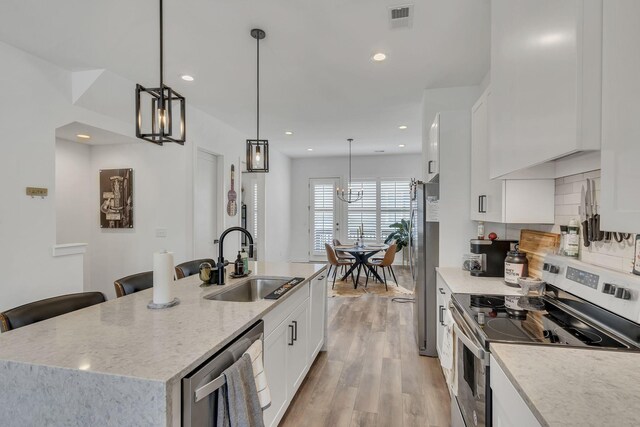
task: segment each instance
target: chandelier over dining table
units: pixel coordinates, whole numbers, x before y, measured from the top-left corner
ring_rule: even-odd
[[[349,158],[348,183],[346,188],[336,188],[336,194],[337,198],[344,202],[349,203],[353,203],[359,201],[363,196],[363,191],[359,190],[354,192],[352,188],[352,146],[353,138],[347,139],[349,146]]]

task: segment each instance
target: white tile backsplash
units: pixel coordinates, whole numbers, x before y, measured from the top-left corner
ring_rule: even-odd
[[[514,239],[519,239],[521,229],[531,229],[541,231],[560,233],[560,225],[567,225],[572,218],[580,220],[579,213],[582,197],[582,188],[586,189],[586,179],[595,179],[596,189],[596,199],[600,200],[600,170],[578,174],[556,179],[555,212],[555,225],[529,224],[486,224],[486,234],[492,231],[496,232],[501,238]],[[613,239],[610,243],[600,242],[591,243],[589,247],[585,247],[581,244],[580,259],[585,262],[625,272],[631,272],[634,255],[634,243],[629,241],[617,242]]]

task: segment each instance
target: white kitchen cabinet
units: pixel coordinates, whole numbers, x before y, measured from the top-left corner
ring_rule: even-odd
[[[426,168],[427,168],[426,178],[427,182],[431,181],[439,174],[440,162],[440,152],[439,148],[440,132],[440,113],[437,113],[434,121],[429,129],[429,140],[427,148],[427,154],[426,158],[427,162]]]
[[[490,177],[495,178],[580,151],[600,149],[601,123],[601,110],[602,0],[493,0],[491,6],[492,21],[491,58],[492,112],[490,116]]]
[[[541,427],[541,425],[508,378],[493,356],[490,359],[490,364],[491,370],[490,379],[492,395],[492,406],[493,414],[492,419],[494,427]]]
[[[323,273],[311,283],[310,290],[309,315],[309,343],[308,348],[309,356],[309,360],[313,361],[325,344],[326,329],[327,293],[327,275]]]
[[[437,278],[437,296],[436,300],[437,308],[437,320],[436,333],[437,343],[436,347],[447,386],[452,394],[456,388],[455,383],[455,364],[453,350],[455,344],[453,341],[453,335],[447,332],[451,325],[452,320],[449,314],[449,307],[452,292],[442,277],[438,273]]]
[[[312,364],[325,342],[326,326],[326,297],[327,287],[325,270],[308,283],[301,285],[284,301],[263,317],[265,324],[264,356],[265,370],[271,393],[272,401],[271,406],[265,410],[263,415],[265,426],[277,426],[307,374]]]
[[[311,362],[308,358],[308,325],[309,299],[307,298],[301,303],[265,338],[264,351],[265,372],[272,397],[272,402],[270,407],[264,411],[263,417],[266,426],[277,425],[281,419],[308,371]]]
[[[271,394],[271,406],[264,410],[263,414],[263,418],[265,426],[276,426],[288,407],[287,378],[287,345],[289,334],[289,329],[286,322],[282,322],[270,335],[265,338],[264,345],[264,367]]]
[[[471,152],[471,191],[470,216],[472,220],[501,223],[548,223],[553,224],[555,220],[555,179],[524,179],[520,180],[510,179],[491,179],[489,166],[492,160],[489,154],[489,142],[491,138],[489,131],[489,118],[491,114],[491,88],[488,88],[481,96],[472,109]],[[534,202],[536,207],[532,208]]]
[[[603,6],[603,33],[602,136],[601,169],[601,228],[607,230],[636,233],[640,231],[640,197],[638,197],[638,186],[640,182],[640,168],[637,163],[640,156],[640,105],[639,101],[640,87],[640,50],[637,45],[640,40],[640,26],[637,21],[640,16],[640,2],[636,0],[606,0]]]

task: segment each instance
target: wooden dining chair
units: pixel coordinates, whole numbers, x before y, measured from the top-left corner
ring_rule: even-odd
[[[372,260],[366,264],[377,269],[379,267],[382,269],[385,288],[388,291],[387,281],[385,269],[389,269],[390,272],[397,286],[399,286],[394,272],[392,266],[396,252],[397,246],[394,242],[394,244],[390,245],[386,252],[384,256],[381,260]],[[365,286],[366,288],[368,284],[369,275],[367,270]]]
[[[340,266],[351,267],[351,261],[338,259],[336,252],[332,246],[326,243],[325,242],[325,247],[328,261],[329,265],[328,275],[329,277],[333,268],[333,281],[332,290],[335,286],[336,277],[338,270]],[[355,279],[352,271],[351,276],[355,287]]]

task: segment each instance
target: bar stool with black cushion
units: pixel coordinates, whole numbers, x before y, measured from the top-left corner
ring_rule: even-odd
[[[330,276],[333,267],[333,281],[332,290],[335,286],[336,276],[338,268],[342,266],[351,266],[351,261],[339,260],[333,247],[325,242],[325,247],[328,261],[329,265],[329,269],[326,275]],[[355,279],[352,272],[351,277],[355,287]]]
[[[149,271],[147,272],[139,273],[124,277],[115,281],[114,284],[117,297],[121,297],[153,287],[153,271]]]
[[[384,256],[381,260],[373,260],[367,263],[370,266],[376,268],[381,266],[383,273],[383,277],[385,285],[385,289],[388,290],[385,269],[389,269],[389,270],[392,275],[397,286],[399,286],[394,272],[392,266],[393,260],[394,262],[397,247],[395,243],[390,245],[386,252]],[[369,275],[367,271],[367,276],[365,284],[365,288],[368,284]]]
[[[216,265],[215,261],[212,259],[197,259],[199,260],[188,261],[180,264],[175,267],[176,275],[177,279],[181,279],[192,275],[199,274],[201,264],[207,262],[213,267]]]
[[[100,292],[85,292],[58,296],[37,301],[20,306],[0,313],[0,332],[5,332],[25,326],[94,305],[106,301],[104,294]]]

